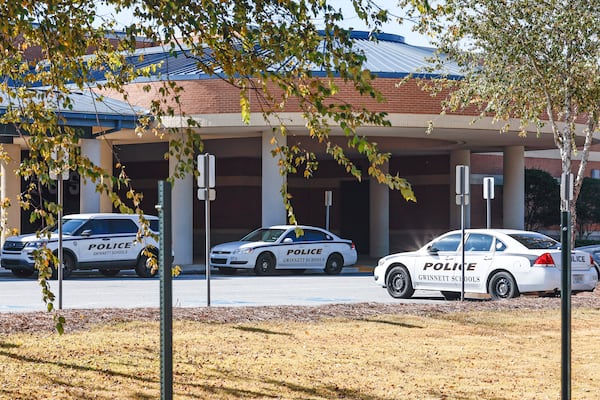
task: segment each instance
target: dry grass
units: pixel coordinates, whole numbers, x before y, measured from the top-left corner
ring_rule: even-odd
[[[512,310],[439,313],[424,315],[395,314],[375,315],[357,318],[329,318],[312,322],[280,319],[258,322],[234,322],[220,323],[176,320],[174,324],[174,399],[362,399],[367,400],[428,399],[495,400],[560,399],[561,358],[560,309],[539,310],[513,309]],[[0,344],[0,399],[155,399],[160,397],[159,324],[153,321],[102,324],[60,336],[43,332],[3,334]],[[600,311],[596,308],[576,308],[572,317],[572,391],[574,399],[598,399],[600,391]]]

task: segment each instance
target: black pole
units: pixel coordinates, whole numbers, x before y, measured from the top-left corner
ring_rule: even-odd
[[[171,202],[171,186],[169,182],[159,181],[159,204],[157,208],[159,212],[159,230],[160,240],[159,263],[161,316],[160,318],[161,344],[161,400],[172,400],[173,396],[172,323],[172,267],[171,263],[172,251]]]
[[[570,211],[561,211],[561,254],[562,274],[561,297],[561,387],[562,391],[561,400],[571,400],[571,257],[570,252],[571,236]]]

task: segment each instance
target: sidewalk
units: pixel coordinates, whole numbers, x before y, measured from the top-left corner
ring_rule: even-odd
[[[368,256],[359,256],[356,264],[350,267],[344,267],[342,270],[342,274],[347,273],[372,273],[374,269],[377,264],[378,260],[377,258],[372,258]],[[205,274],[206,270],[204,260],[197,260],[192,264],[188,264],[180,265],[182,270],[181,274]],[[216,270],[215,268],[211,268],[211,272]]]

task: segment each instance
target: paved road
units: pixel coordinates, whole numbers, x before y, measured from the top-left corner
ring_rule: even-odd
[[[300,305],[314,305],[338,303],[373,302],[390,303],[399,301],[390,297],[385,290],[375,284],[370,272],[345,272],[337,276],[328,276],[319,271],[308,271],[303,275],[285,274],[265,277],[242,273],[232,276],[226,276],[213,272],[210,281],[210,306]],[[74,272],[71,278],[63,282],[62,303],[64,309],[111,308],[160,307],[160,282],[158,278],[150,279],[140,279],[131,271],[122,271],[117,277],[107,278],[96,272]],[[0,312],[22,312],[44,310],[46,306],[42,303],[40,286],[35,279],[18,279],[9,272],[1,269],[0,276]],[[205,275],[196,271],[183,274],[173,279],[173,305],[177,307],[205,307],[208,302],[208,287]],[[416,292],[416,299],[407,300],[411,302],[440,301],[440,294]],[[54,293],[58,295],[58,281],[51,281],[51,287]],[[54,305],[58,307],[58,298]]]

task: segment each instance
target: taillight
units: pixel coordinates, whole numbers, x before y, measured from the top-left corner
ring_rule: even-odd
[[[350,246],[352,250],[355,250],[355,245],[352,241],[350,245]]]
[[[541,255],[534,261],[533,266],[548,267],[555,267],[555,264],[553,259],[550,253],[545,253]]]

